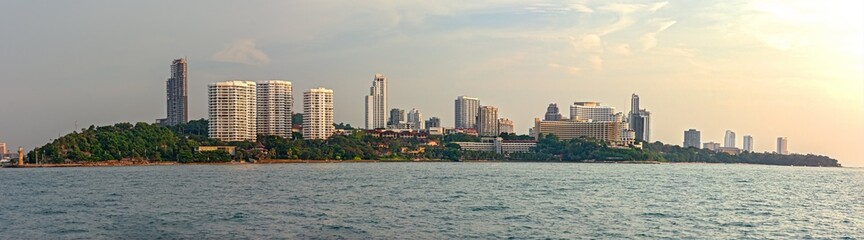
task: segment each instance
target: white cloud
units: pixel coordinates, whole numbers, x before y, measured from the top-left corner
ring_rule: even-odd
[[[571,43],[577,52],[602,52],[603,48],[603,43],[599,36],[594,34],[590,34],[580,37],[582,38],[574,39],[576,38],[571,39]]]
[[[656,35],[664,31],[676,23],[678,21],[669,20],[658,23],[659,27],[656,31],[650,32],[644,35],[640,39],[640,43],[641,41],[644,50],[648,50],[657,46],[657,40]]]
[[[241,39],[222,50],[214,54],[210,59],[214,61],[237,63],[252,65],[265,65],[270,63],[270,57],[262,51],[256,48],[256,43],[254,39]]]

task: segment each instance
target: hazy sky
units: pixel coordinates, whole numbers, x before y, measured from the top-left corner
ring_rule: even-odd
[[[0,1],[0,141],[31,148],[74,130],[76,122],[79,128],[123,122],[150,122],[165,116],[165,84],[172,59],[188,56],[190,119],[206,118],[206,85],[211,82],[237,79],[250,80],[283,79],[294,82],[295,96],[302,96],[302,91],[318,86],[335,89],[336,121],[363,127],[363,101],[375,73],[384,73],[389,79],[390,107],[421,110],[425,118],[439,116],[445,126],[453,126],[453,101],[458,94],[480,98],[483,105],[498,106],[500,115],[514,120],[518,132],[526,133],[536,117],[542,117],[548,103],[557,103],[566,116],[573,101],[598,101],[624,112],[629,108],[629,94],[639,93],[643,106],[652,112],[652,139],[680,145],[686,128],[702,130],[703,142],[721,142],[726,129],[737,132],[739,147],[744,135],[753,135],[756,151],[774,151],[776,136],[788,136],[790,152],[828,154],[848,166],[864,166],[864,9],[863,1],[630,1],[615,3],[604,1],[405,1],[232,1],[210,0],[184,1]]]

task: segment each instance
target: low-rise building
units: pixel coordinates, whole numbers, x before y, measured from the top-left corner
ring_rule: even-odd
[[[459,145],[462,150],[471,151],[496,152],[501,154],[520,153],[525,153],[532,152],[535,147],[536,149],[536,141],[512,140],[504,140],[499,137],[495,138],[484,138],[479,142],[453,142]]]
[[[551,134],[556,136],[561,140],[568,140],[583,137],[593,138],[597,140],[604,141],[616,145],[626,145],[621,136],[624,122],[595,122],[573,121],[542,121],[538,118],[535,118],[535,125],[534,129],[537,141],[542,136]]]
[[[720,144],[718,143],[712,142],[708,142],[703,144],[703,149],[707,149],[712,151],[716,151],[720,148]]]
[[[231,155],[235,155],[236,151],[236,147],[234,146],[198,146],[196,150],[199,152],[217,151],[220,150],[224,151]]]

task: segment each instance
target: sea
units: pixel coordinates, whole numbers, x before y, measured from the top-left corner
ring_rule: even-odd
[[[864,169],[715,164],[607,164],[482,162],[478,163],[339,163],[200,165],[12,169],[0,169],[0,239],[467,239],[864,239]]]

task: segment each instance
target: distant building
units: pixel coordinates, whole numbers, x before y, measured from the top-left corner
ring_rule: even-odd
[[[185,58],[175,59],[171,65],[171,75],[166,84],[167,86],[167,117],[163,124],[170,126],[187,123],[188,121],[188,111],[187,76],[187,63]]]
[[[538,141],[541,136],[545,136],[551,134],[556,136],[561,140],[568,140],[581,137],[586,137],[619,145],[623,145],[621,136],[623,125],[621,122],[588,122],[566,121],[541,121],[539,118],[535,120],[534,132]]]
[[[708,142],[703,144],[704,147],[702,148],[713,151],[718,151],[720,148],[721,147],[719,143],[712,142]]]
[[[415,130],[416,131],[424,130],[425,128],[425,123],[422,119],[422,115],[419,110],[413,109],[408,112],[407,117],[407,121],[410,125],[411,129]]]
[[[688,148],[686,147],[700,148],[701,144],[701,133],[695,129],[690,129],[686,131],[685,130],[684,137],[683,147]]]
[[[334,119],[334,94],[333,90],[322,88],[315,88],[304,92],[303,136],[304,139],[327,139],[334,133],[335,129],[333,125]]]
[[[748,152],[753,152],[753,140],[752,136],[749,135],[745,135],[743,138],[743,151]]]
[[[288,81],[273,80],[267,81],[260,81],[256,83],[257,105],[257,135],[276,136],[286,138],[291,138],[292,134],[292,124],[293,104],[292,83]]]
[[[477,131],[480,136],[485,137],[497,137],[500,133],[498,129],[498,109],[493,106],[480,106],[478,114],[477,127]]]
[[[235,155],[236,151],[236,146],[198,146],[196,150],[198,151],[196,152],[205,152],[222,150],[230,155]]]
[[[505,118],[500,118],[498,121],[498,126],[499,130],[497,130],[501,133],[511,134],[515,133],[515,129],[513,121],[509,119]]]
[[[635,133],[636,139],[641,141],[650,142],[650,112],[644,109],[640,109],[640,97],[634,93],[631,97],[631,109],[629,114],[629,129],[632,129]]]
[[[390,110],[389,119],[387,123],[387,128],[392,129],[401,129],[400,125],[401,123],[405,123],[405,110],[395,108]]]
[[[460,129],[477,129],[476,123],[480,104],[480,99],[464,96],[459,96],[455,101],[455,128]]]
[[[0,142],[0,157],[5,156],[3,155],[7,154],[7,147],[6,143],[4,143]]]
[[[249,81],[228,81],[208,84],[208,93],[209,137],[227,142],[236,141],[255,141],[257,130],[256,83]]]
[[[555,103],[551,103],[547,108],[547,110],[544,119],[546,121],[558,121],[562,119],[562,115],[559,110],[559,109]]]
[[[525,153],[532,152],[535,147],[536,149],[536,141],[516,141],[504,140],[499,137],[493,138],[483,138],[481,142],[453,142],[459,145],[462,150],[469,151],[476,151],[493,152],[501,154],[520,153]]]
[[[776,153],[784,155],[788,155],[789,154],[788,147],[788,139],[785,137],[778,137],[777,140],[777,148]]]
[[[375,74],[373,81],[372,87],[370,87],[370,95],[366,96],[365,101],[366,110],[365,123],[365,129],[378,129],[386,127],[387,96],[387,78],[382,74]]]
[[[570,121],[582,121],[605,122],[612,122],[616,121],[615,113],[615,109],[613,107],[605,106],[601,106],[599,102],[576,102],[571,106]]]
[[[732,155],[736,155],[741,153],[741,149],[733,147],[721,147],[716,150],[717,152],[726,153]]]
[[[636,139],[642,141],[646,142],[650,142],[650,112],[643,109],[636,114],[630,116],[630,120],[629,124],[631,128],[635,133]]]
[[[432,128],[440,128],[441,126],[440,119],[437,117],[432,117],[425,121],[425,126],[427,130],[431,129]]]
[[[731,148],[735,148],[736,146],[736,133],[730,130],[726,130],[725,134],[724,143],[724,147]]]

